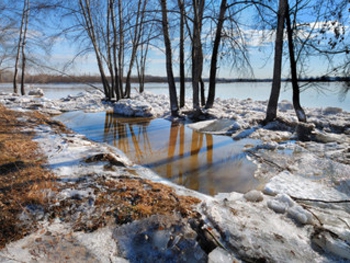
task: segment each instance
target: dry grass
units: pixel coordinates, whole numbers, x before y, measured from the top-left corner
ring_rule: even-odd
[[[46,161],[37,149],[37,145],[32,139],[33,134],[24,131],[20,128],[30,125],[38,125],[46,122],[47,118],[39,113],[26,113],[7,110],[4,106],[0,105],[0,212],[0,248],[9,242],[19,239],[35,229],[35,225],[27,226],[20,224],[19,217],[20,213],[26,213],[26,207],[29,205],[37,205],[45,208],[49,202],[47,189],[55,192],[56,188],[54,181],[54,176],[48,171],[42,168],[42,164]]]
[[[172,216],[174,212],[179,213],[183,217],[196,217],[197,213],[193,209],[193,205],[201,202],[197,198],[177,195],[171,187],[156,183],[140,178],[132,172],[119,175],[118,179],[107,179],[103,176],[83,184],[78,182],[66,184],[62,182],[58,182],[53,174],[42,167],[46,159],[38,150],[38,146],[33,140],[33,134],[26,128],[44,124],[49,125],[59,131],[67,132],[62,125],[37,112],[18,112],[9,110],[0,104],[0,245],[0,249],[10,242],[19,239],[36,230],[36,218],[25,224],[18,218],[23,213],[30,214],[27,207],[41,207],[48,218],[54,218],[58,217],[73,224],[73,231],[93,231],[111,222],[122,224],[157,214]],[[55,194],[65,188],[86,190],[86,186],[92,188],[95,196],[94,206],[89,206],[89,197],[81,198],[69,198],[60,201],[58,206]],[[81,207],[90,207],[94,213],[83,214]],[[104,159],[114,165],[119,165],[106,158]],[[91,163],[97,160],[86,160]]]

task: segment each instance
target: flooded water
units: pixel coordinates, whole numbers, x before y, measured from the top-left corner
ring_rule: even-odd
[[[125,153],[135,163],[149,167],[157,173],[173,182],[206,194],[214,195],[219,192],[229,192],[234,191],[244,193],[259,186],[259,182],[253,176],[256,166],[248,160],[242,149],[246,144],[255,144],[252,140],[233,141],[230,137],[200,134],[181,124],[174,124],[164,119],[124,118],[119,116],[103,113],[91,113],[74,112],[63,114],[57,118],[74,130],[97,142],[105,142],[115,146]],[[301,93],[301,103],[303,107],[338,107],[350,112],[350,94],[341,95],[342,83],[332,82],[330,83],[318,83],[318,89],[307,89]],[[271,82],[240,82],[238,83],[221,83],[217,85],[216,96],[222,99],[234,98],[239,99],[268,100],[270,94]],[[32,88],[42,88],[47,98],[56,99],[76,94],[82,91],[93,89],[85,84],[35,84]],[[147,83],[145,89],[156,94],[168,94],[167,83]],[[292,91],[289,83],[283,83],[280,98],[292,101]],[[0,84],[0,91],[12,91],[12,84]],[[189,85],[186,91],[186,97],[191,98],[191,90]],[[136,89],[138,85],[134,84],[132,90]],[[31,87],[27,87],[28,92]]]
[[[175,124],[163,119],[127,118],[107,113],[92,113],[72,112],[61,115],[57,118],[75,131],[85,135],[90,139],[99,142],[106,142],[120,149],[134,162],[150,168],[163,177],[175,183],[206,194],[214,195],[220,192],[229,192],[234,191],[244,193],[257,187],[260,183],[252,176],[257,166],[247,159],[246,155],[242,150],[245,144],[254,144],[255,140],[245,140],[235,141],[226,136],[217,136],[195,132],[183,124]]]

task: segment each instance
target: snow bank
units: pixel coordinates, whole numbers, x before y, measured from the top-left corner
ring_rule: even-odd
[[[152,107],[148,102],[128,99],[122,99],[115,103],[113,108],[114,112],[114,113],[124,115],[130,117],[150,117],[154,115]]]

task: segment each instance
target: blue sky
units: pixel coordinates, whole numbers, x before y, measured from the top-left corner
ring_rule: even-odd
[[[254,71],[254,78],[272,78],[273,66],[273,53],[274,35],[269,32],[265,28],[265,32],[252,29],[247,27],[246,34],[249,35],[249,52],[250,64]],[[165,57],[163,51],[163,44],[160,40],[158,49],[154,47],[150,49],[146,73],[147,75],[162,76],[166,76],[165,63]],[[51,60],[54,64],[59,65],[75,56],[78,50],[67,42],[62,40],[62,42],[58,43],[52,53],[53,57]],[[97,65],[92,53],[89,55],[78,59],[71,71],[74,74],[98,74]],[[327,72],[328,63],[323,59],[310,57],[310,62],[307,71],[308,76],[315,77],[320,76],[326,72]],[[224,78],[239,78],[252,77],[246,72],[235,69],[232,69],[228,63],[224,63],[219,65],[218,73],[217,77]],[[289,71],[289,61],[286,56],[283,61],[283,76],[287,78]],[[203,73],[203,77],[205,78],[209,76],[209,63],[206,63]],[[177,77],[178,68],[176,59],[177,55],[175,53],[173,62],[174,68],[174,73]],[[265,39],[264,43],[260,43],[262,34],[266,35],[270,35],[270,37]],[[305,21],[312,22],[312,18],[306,16]],[[308,31],[307,27],[305,30],[301,30],[300,35]],[[315,27],[322,26],[322,22],[320,22]],[[348,29],[349,25],[346,25],[346,29]],[[345,56],[340,56],[340,60]]]
[[[272,78],[273,66],[273,48],[264,46],[251,47],[250,56],[250,62],[253,69],[255,78]],[[164,53],[159,49],[153,49],[150,51],[147,66],[146,74],[156,76],[166,76],[165,61]],[[96,61],[92,53],[88,55],[80,58],[78,58],[70,71],[75,74],[89,74],[91,75],[98,74],[98,70]],[[76,47],[70,47],[68,43],[62,44],[57,46],[53,53],[52,62],[58,65],[72,58],[76,52]],[[239,78],[252,77],[248,72],[240,72],[236,69],[232,69],[227,63],[219,66],[217,77],[222,78]],[[328,65],[324,59],[313,58],[308,69],[309,76],[320,76],[322,73],[327,71],[327,65]],[[284,75],[286,77],[288,76],[289,68],[289,60],[284,59],[283,65]],[[203,73],[204,78],[209,77],[209,63],[206,62]],[[174,73],[176,77],[178,74],[178,67],[176,59],[174,59]]]

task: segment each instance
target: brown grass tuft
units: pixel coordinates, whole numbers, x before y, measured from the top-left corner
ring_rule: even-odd
[[[35,225],[25,225],[21,224],[19,217],[21,213],[25,212],[27,205],[36,205],[45,208],[49,202],[48,193],[56,190],[55,179],[53,175],[41,166],[46,160],[38,150],[38,146],[32,139],[33,134],[23,131],[21,127],[46,123],[47,118],[45,116],[35,112],[27,113],[11,111],[0,105],[0,212],[0,249],[7,243],[21,238],[35,229]]]

